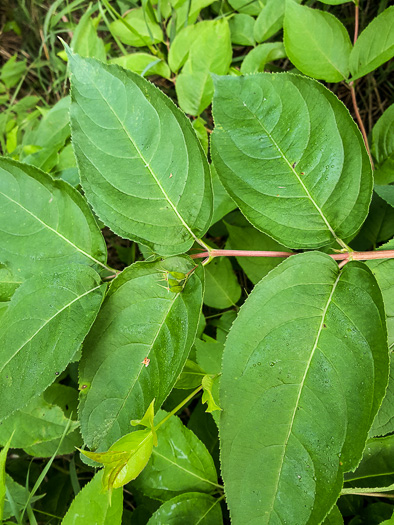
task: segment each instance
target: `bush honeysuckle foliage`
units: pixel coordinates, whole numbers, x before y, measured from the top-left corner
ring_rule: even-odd
[[[84,14],[62,56],[68,63],[71,92],[39,121],[48,144],[0,158],[0,445],[0,519],[35,523],[36,490],[56,456],[80,452],[79,467],[95,475],[80,491],[74,456],[69,466],[75,498],[58,521],[65,525],[139,523],[158,524],[339,525],[347,514],[343,499],[394,491],[394,374],[390,364],[394,342],[394,259],[388,255],[394,248],[394,142],[392,105],[385,111],[372,130],[372,153],[345,105],[319,81],[347,83],[355,97],[355,81],[381,66],[394,55],[394,7],[385,8],[352,43],[344,24],[333,14],[297,0],[229,1],[229,15],[195,23],[201,10],[211,2],[166,2],[157,8],[145,3],[109,24],[117,43],[146,49],[109,60],[90,9]],[[10,446],[32,456],[51,458],[30,494],[7,471],[6,457]],[[110,267],[103,227],[140,250],[142,261],[132,257],[121,272]],[[173,71],[179,108],[164,92],[143,77],[148,72],[169,79]],[[73,172],[56,173],[49,159],[67,150]],[[287,56],[296,69],[291,72],[264,72],[265,64]],[[238,70],[231,65],[233,43],[253,47]],[[377,502],[375,521],[357,523],[391,523],[392,505]],[[131,514],[123,509],[123,486],[133,493],[138,508]],[[201,114],[212,104],[214,128],[209,141]],[[235,268],[216,243],[226,232],[228,254],[237,256]],[[177,416],[198,398],[187,425]],[[170,38],[167,61],[156,51],[166,36]],[[202,305],[214,312],[207,330]],[[250,257],[255,250],[272,253],[273,257]],[[283,28],[283,42],[270,40]],[[48,122],[64,122],[54,133]],[[331,6],[347,3],[341,0],[323,0]]]

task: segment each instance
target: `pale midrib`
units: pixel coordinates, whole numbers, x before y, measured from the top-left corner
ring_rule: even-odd
[[[99,265],[107,270],[110,270],[106,265],[99,261],[89,254],[77,246],[59,232],[47,224],[29,210],[13,199],[5,194],[0,192],[5,198],[17,205],[23,210],[35,219],[41,224],[48,229],[57,235],[63,240],[73,247],[73,248]]]
[[[295,417],[308,372],[317,347],[321,332],[323,328],[326,315],[341,275],[340,272],[334,284],[326,305],[323,311],[322,318],[311,353],[311,354],[306,366],[305,372],[301,381],[298,393],[289,427],[289,429],[283,448],[283,452],[280,466],[278,470],[278,475],[276,485],[274,492],[274,497],[272,503],[271,509],[273,509],[275,505],[276,497],[286,453],[286,451],[288,444],[293,428]]]
[[[217,488],[222,488],[220,485],[202,477],[195,473],[183,467],[177,463],[173,461],[167,457],[161,454],[156,450],[154,448],[153,453],[153,454],[158,456],[167,461],[181,470],[203,482],[207,483]]]
[[[275,140],[262,123],[252,111],[246,106],[249,111],[252,115],[257,121],[260,125],[280,154],[283,159],[287,164],[290,169],[296,177],[306,194],[308,198],[312,203],[322,218],[327,227],[334,238],[341,246],[345,247],[342,240],[338,237],[328,221],[325,216],[323,212],[314,199],[300,177],[291,164]]]
[[[196,523],[195,525],[197,525],[202,522],[202,521],[221,500],[223,498],[217,498],[211,506],[201,517]]]
[[[43,328],[61,313],[68,308],[73,304],[81,299],[85,296],[94,291],[100,288],[101,285],[99,285],[94,288],[89,290],[82,295],[78,296],[59,310],[42,325],[36,331],[27,341],[25,341],[3,365],[0,369],[1,373],[8,364],[28,343],[32,341]]]
[[[173,203],[158,179],[155,174],[150,165],[145,158],[128,131],[124,124],[121,120],[108,101],[103,95],[101,91],[98,89],[97,85],[93,83],[97,90],[100,94],[110,110],[113,114],[121,126],[127,136],[143,162],[145,167],[147,167],[150,173],[158,186],[160,190],[178,218],[183,226],[189,233],[195,241],[199,243],[199,240],[178,211],[174,203]]]

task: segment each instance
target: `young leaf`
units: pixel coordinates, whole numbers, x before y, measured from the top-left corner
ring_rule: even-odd
[[[107,494],[102,492],[102,483],[103,471],[101,470],[95,474],[94,478],[77,494],[63,520],[61,525],[85,525],[88,523],[104,525],[120,525],[122,520],[123,506],[123,493],[121,489],[115,490],[112,493],[111,502]]]
[[[45,390],[65,368],[77,351],[90,328],[101,305],[106,285],[100,285],[99,275],[91,268],[83,265],[69,265],[63,268],[34,277],[22,283],[13,296],[6,312],[0,319],[0,347],[2,351],[0,361],[0,389],[2,393],[2,401],[0,405],[0,421],[17,410],[23,408],[32,398]]]
[[[171,72],[166,62],[148,53],[132,53],[127,55],[111,59],[109,63],[119,65],[126,69],[128,69],[140,75],[144,72],[144,76],[154,75],[158,75],[169,79],[171,76]]]
[[[214,398],[213,392],[214,384],[218,384],[218,378],[213,379],[210,375],[206,375],[203,377],[202,384],[203,388],[202,403],[207,403],[207,407],[206,412],[210,413],[216,411],[222,410],[216,402]]]
[[[202,379],[205,375],[205,371],[192,360],[188,359],[175,385],[175,388],[188,390],[193,389],[201,385]]]
[[[237,303],[241,296],[242,291],[232,267],[230,260],[225,257],[220,258],[216,258],[205,268],[206,286],[204,296],[204,304],[213,308],[222,309],[233,306]]]
[[[215,94],[213,108],[215,123],[212,144],[214,164],[223,184],[248,220],[256,227],[286,246],[293,248],[316,248],[337,241],[354,236],[365,219],[371,198],[372,186],[371,168],[361,135],[345,106],[328,90],[313,80],[294,75],[261,73],[244,77],[215,77]]]
[[[373,128],[372,135],[373,152],[376,160],[374,175],[375,183],[381,185],[389,184],[394,182],[394,104],[392,104],[382,115]]]
[[[161,525],[165,523],[186,523],[189,525],[222,525],[222,514],[220,506],[220,499],[216,499],[209,495],[196,492],[191,492],[182,494],[164,503],[152,516],[146,525]]]
[[[195,435],[192,431],[185,427],[178,417],[173,416],[157,430],[158,438],[158,446],[153,449],[152,455],[147,466],[133,483],[134,486],[148,497],[165,501],[186,492],[195,492],[212,493],[218,489],[216,470],[211,456],[205,446]],[[163,419],[165,412],[159,412],[159,418]]]
[[[96,58],[102,61],[106,62],[106,54],[104,42],[97,34],[97,29],[91,17],[92,11],[89,9],[80,19],[73,33],[73,37],[71,41],[70,46],[74,52],[82,56]]]
[[[171,390],[185,363],[196,333],[202,304],[203,276],[201,267],[190,274],[182,291],[176,294],[167,291],[164,268],[186,273],[194,268],[194,263],[187,257],[179,257],[153,263],[139,262],[126,269],[113,281],[97,320],[85,342],[80,368],[80,414],[82,433],[88,448],[104,450],[130,430],[130,419],[141,419],[152,399],[156,398],[156,407],[160,407]]]
[[[267,0],[266,4],[258,15],[259,15],[256,21],[254,29],[254,38],[259,43],[268,39],[274,35],[282,28],[285,12],[286,0]],[[298,3],[302,0],[294,0]]]
[[[258,16],[265,4],[265,0],[229,0],[229,3],[232,8],[240,13],[249,14],[247,15]]]
[[[344,472],[354,469],[361,458],[368,432],[383,397],[388,376],[388,358],[384,308],[380,290],[370,270],[362,263],[350,262],[340,272],[334,260],[322,253],[315,252],[292,256],[268,274],[255,288],[246,301],[228,336],[224,353],[220,392],[222,411],[220,423],[222,472],[232,519],[250,523],[264,515],[266,522],[291,522],[296,515],[298,525],[320,523],[337,499],[341,490]]]
[[[287,55],[293,64],[303,73],[317,79],[321,79],[330,82],[339,82],[345,80],[349,73],[349,57],[352,47],[348,32],[341,22],[331,13],[299,5],[293,0],[287,0],[284,27],[284,43]]]
[[[75,263],[93,265],[96,269],[105,268],[106,254],[105,242],[88,205],[79,192],[62,181],[56,180],[34,167],[16,162],[6,158],[0,158],[0,222],[2,226],[0,230],[0,261],[6,264],[16,278],[25,278],[38,273],[49,271],[57,266]]]
[[[119,38],[122,43],[136,47],[150,46],[163,41],[163,34],[161,29],[154,19],[149,10],[142,7],[136,9],[132,9],[124,18],[113,21],[110,27],[112,34]]]
[[[350,68],[352,75],[351,81],[353,81],[369,73],[383,64],[394,56],[394,5],[385,10],[370,23],[362,32],[359,36],[350,55]]]
[[[208,163],[189,120],[181,113],[165,95],[142,77],[113,65],[107,66],[92,59],[83,59],[75,55],[70,55],[72,94],[71,118],[74,149],[80,170],[82,186],[97,215],[117,234],[147,245],[159,253],[169,255],[187,251],[196,239],[205,233],[210,223],[212,203],[212,193]]]
[[[235,14],[229,21],[229,25],[231,36],[231,43],[238,45],[253,46],[255,45],[255,41],[253,37],[253,29],[255,24],[255,20],[252,16],[245,14]]]

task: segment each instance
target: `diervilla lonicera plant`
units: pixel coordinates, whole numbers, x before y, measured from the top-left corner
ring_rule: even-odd
[[[188,118],[164,93],[140,76],[122,68],[76,54],[65,44],[70,72],[72,146],[79,170],[81,191],[35,167],[7,158],[0,158],[0,245],[2,306],[0,310],[0,435],[6,445],[0,457],[3,479],[5,457],[9,446],[23,447],[14,431],[33,399],[54,399],[65,386],[54,382],[70,363],[78,363],[79,401],[77,419],[71,417],[56,454],[79,445],[82,459],[90,466],[103,467],[76,497],[62,523],[68,525],[94,499],[103,523],[121,523],[123,486],[131,482],[134,489],[162,502],[148,523],[221,523],[225,501],[233,524],[343,524],[336,502],[341,494],[382,493],[393,490],[392,484],[381,485],[378,478],[386,471],[370,461],[382,452],[382,439],[387,450],[394,446],[393,378],[389,377],[390,351],[393,345],[392,305],[394,241],[369,252],[354,251],[350,246],[368,216],[374,182],[367,144],[344,104],[317,80],[297,73],[259,73],[242,76],[213,76],[213,128],[209,161]],[[303,74],[332,82],[358,79],[386,57],[366,59],[362,43],[352,51],[351,79],[341,58],[324,68],[316,57],[305,57],[290,17],[299,17],[301,27],[318,19],[325,31],[342,31],[334,17],[288,0],[284,27],[288,56]],[[262,276],[250,266],[247,274],[255,286],[240,309],[236,304],[240,297],[231,278],[223,289],[232,304],[225,347],[210,338],[199,339],[203,301],[222,309],[221,298],[209,293],[218,274],[230,262],[222,256],[236,256],[240,265],[252,265],[250,256],[268,261]],[[208,449],[175,415],[202,391],[203,408],[212,414],[220,435],[220,480]],[[117,235],[138,243],[145,258],[118,272],[107,265],[106,247],[98,222],[107,226]],[[225,249],[217,248],[206,234],[214,222],[224,218],[231,240]],[[185,465],[174,475],[169,467],[174,449],[187,450]],[[394,201],[388,170],[380,178],[379,194],[389,203]],[[169,411],[162,407],[174,388],[186,392]],[[247,228],[257,237],[256,250],[245,249],[243,232]],[[80,424],[83,445],[73,440]]]

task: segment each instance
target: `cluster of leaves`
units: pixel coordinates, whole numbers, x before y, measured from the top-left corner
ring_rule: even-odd
[[[0,139],[4,157],[0,159],[0,356],[0,517],[11,523],[117,524],[228,523],[361,524],[391,523],[393,514],[394,376],[389,367],[394,341],[394,260],[350,261],[341,270],[329,254],[359,250],[394,249],[394,105],[388,107],[374,125],[371,134],[374,175],[362,136],[344,104],[318,80],[346,85],[354,92],[355,81],[387,64],[394,53],[394,8],[383,3],[352,46],[347,29],[333,13],[355,5],[344,1],[254,0],[250,1],[172,0],[137,4],[101,2],[86,8],[75,26],[71,18],[83,0],[63,8],[60,0],[49,8],[43,28],[44,63],[59,73],[57,94],[62,93],[67,68],[70,72],[71,93],[51,106],[49,95],[28,94],[17,100],[31,74],[42,63],[13,55],[0,69],[0,101],[7,106],[0,119]],[[210,257],[217,248],[295,252],[290,258]],[[106,238],[116,249],[124,269],[107,256]],[[203,263],[193,256],[201,249],[208,253]],[[55,35],[69,39],[63,51]],[[6,30],[21,31],[16,20]],[[143,77],[151,75],[159,89]],[[28,457],[36,460],[26,469]]]

